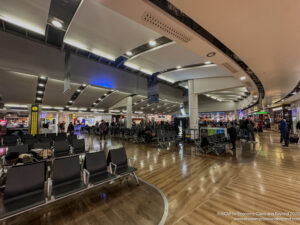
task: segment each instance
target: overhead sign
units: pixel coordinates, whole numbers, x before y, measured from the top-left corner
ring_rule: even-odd
[[[268,112],[266,111],[263,111],[259,112],[254,113],[256,114],[268,114]]]
[[[147,78],[148,97],[148,103],[150,104],[154,103],[158,103],[159,101],[159,90],[157,74],[158,75],[157,73],[152,75]]]

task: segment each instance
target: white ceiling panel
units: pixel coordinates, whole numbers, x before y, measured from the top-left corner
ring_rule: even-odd
[[[95,0],[84,0],[74,17],[65,37],[65,42],[71,45],[73,45],[109,59],[114,59],[128,51],[148,42],[161,36],[157,33],[113,11],[103,6]]]
[[[71,97],[80,85],[71,83],[71,90],[69,91],[65,94],[63,93],[64,87],[64,82],[59,80],[49,79],[48,79],[45,90],[45,92],[43,100],[43,105],[58,106],[65,106],[70,99]]]
[[[0,0],[0,18],[10,23],[20,26],[37,33],[44,35],[47,22],[48,14],[51,0]]]
[[[107,90],[109,89],[100,88],[92,86],[87,86],[84,90],[78,97],[73,105],[76,107],[91,107],[94,102],[104,94],[109,91]]]
[[[37,81],[38,77],[37,76],[22,74],[23,73],[10,72],[2,70],[0,70],[0,96],[2,96],[4,103],[18,103],[31,104],[35,102],[36,91],[37,87]]]
[[[205,61],[202,57],[197,54],[192,52],[186,48],[174,42],[173,43],[157,49],[152,51],[145,52],[145,53],[131,59],[127,61],[134,64],[144,69],[148,70],[152,72],[157,72],[172,68],[179,66],[185,66],[189,65],[202,63]]]
[[[120,101],[124,98],[130,95],[128,93],[116,91],[109,95],[105,97],[103,101],[98,104],[96,108],[105,109],[107,109],[111,107]]]
[[[217,66],[205,66],[201,67],[193,68],[189,69],[177,70],[169,72],[159,75],[159,78],[165,79],[170,81],[171,82],[175,82],[185,80],[195,79],[202,78],[206,78],[219,77],[232,76],[228,72],[221,68]]]

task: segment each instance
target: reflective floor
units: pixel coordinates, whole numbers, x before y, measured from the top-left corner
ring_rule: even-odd
[[[163,191],[169,201],[169,213],[166,224],[284,224],[297,224],[300,217],[296,212],[300,212],[300,149],[299,145],[294,144],[287,148],[282,147],[279,141],[279,134],[267,131],[257,136],[257,144],[238,143],[237,156],[233,156],[231,151],[221,157],[203,155],[194,151],[194,147],[190,144],[171,145],[168,149],[160,149],[113,139],[113,145],[121,144],[125,146],[129,157],[135,157],[138,162],[138,170],[137,175],[155,185]],[[291,212],[289,216],[276,216],[261,214],[270,212],[279,214]],[[256,213],[247,215],[233,216],[233,212]],[[227,212],[232,213],[225,216],[221,212]],[[106,147],[111,145],[109,140]],[[276,222],[275,217],[281,220]]]
[[[105,142],[94,136],[86,136],[87,144],[90,151],[97,151],[119,146],[125,146],[128,157],[137,158],[137,176],[157,186],[167,196],[169,211],[166,224],[211,224],[215,225],[236,224],[300,224],[300,200],[300,146],[295,144],[287,148],[282,147],[279,141],[279,133],[265,132],[257,136],[257,144],[238,143],[238,148],[235,157],[229,149],[226,154],[220,156],[204,155],[197,152],[192,144],[171,144],[167,149],[161,149],[154,145],[137,144],[117,138],[109,139]],[[101,202],[96,203],[91,200],[80,199],[85,203],[82,209],[78,205],[71,208],[72,204],[80,204],[71,199],[66,201],[71,205],[67,207],[52,208],[54,214],[60,212],[60,220],[51,221],[47,220],[42,224],[83,224],[156,224],[163,208],[163,201],[151,193],[142,191],[137,195],[139,199],[130,201],[133,206],[124,217],[115,216],[111,211],[115,210],[108,204]],[[31,222],[30,218],[36,218],[36,213],[27,214],[26,221]],[[152,214],[147,214],[150,209],[157,210]],[[86,206],[90,211],[85,211]],[[262,213],[274,213],[267,215]]]

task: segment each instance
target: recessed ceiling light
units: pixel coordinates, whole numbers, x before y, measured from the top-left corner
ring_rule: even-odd
[[[240,80],[245,80],[246,78],[247,77],[244,76],[240,77]]]
[[[152,46],[152,47],[157,45],[157,42],[155,40],[151,40],[150,42],[149,40],[149,45]]]
[[[77,92],[81,92],[81,90],[79,89],[77,89]]]
[[[96,105],[96,103],[93,103],[93,105]]]
[[[181,69],[182,67],[183,66],[180,65],[176,66],[176,69]]]
[[[216,53],[214,52],[209,52],[207,55],[207,57],[212,57],[216,55]]]
[[[211,64],[211,62],[210,61],[207,61],[203,63],[205,64],[208,65],[206,64]]]
[[[134,54],[130,51],[127,51],[126,54],[128,56],[132,56]]]
[[[41,97],[37,97],[36,100],[40,100],[39,101],[43,99],[39,98]]]
[[[257,98],[257,95],[255,95],[254,98]]]
[[[70,100],[69,103],[72,103],[74,101]]]
[[[58,28],[62,28],[63,24],[62,26],[62,23],[54,19],[50,22],[54,25],[54,26]]]
[[[40,83],[39,82],[38,86],[43,87],[44,87],[44,84]]]
[[[43,94],[43,91],[37,91],[38,94]]]
[[[40,79],[45,80],[47,78],[44,76],[40,76]]]
[[[108,96],[107,95],[105,92],[104,96]]]
[[[82,84],[83,87],[87,86],[85,85],[87,84]]]

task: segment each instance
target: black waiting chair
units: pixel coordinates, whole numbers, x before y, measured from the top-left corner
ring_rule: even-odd
[[[29,149],[32,149],[34,145],[34,143],[38,142],[38,140],[34,138],[24,138],[23,141],[24,144],[27,144]]]
[[[35,139],[33,138],[35,137],[30,134],[26,134],[22,136],[21,137],[21,141],[24,142],[24,140],[29,139]]]
[[[65,140],[61,141],[55,141],[54,146],[54,156],[56,157],[65,156],[69,155],[70,151],[70,147],[67,141]]]
[[[50,137],[39,137],[38,141],[41,143],[49,143],[50,142],[51,144],[52,140]]]
[[[0,219],[5,218],[28,210],[41,204],[45,203],[44,185],[45,181],[45,162],[40,162],[38,163],[30,164],[19,166],[15,166],[8,169],[7,176],[6,185],[4,190],[3,199],[3,205],[0,209]]]
[[[62,133],[58,133],[57,136],[61,136],[62,137],[67,138],[67,133],[63,132]]]
[[[125,148],[117,148],[119,149],[115,149],[109,150],[109,151],[107,159],[107,165],[109,165],[111,170],[114,174],[122,176],[129,175],[133,175],[135,178],[137,183],[139,184],[139,182],[135,172],[137,169],[133,166],[135,166],[135,159],[133,159],[127,158]],[[114,169],[111,168],[114,167]],[[128,162],[129,159],[129,164]]]
[[[3,146],[13,146],[17,145],[18,141],[18,137],[13,135],[9,135],[11,136],[4,136],[3,139]]]
[[[5,159],[7,164],[12,164],[16,162],[17,162],[19,155],[23,153],[28,153],[28,145],[26,144],[23,145],[9,146],[6,152],[6,154]]]
[[[85,153],[85,143],[84,139],[74,139],[73,142],[72,147],[73,145],[73,153],[76,154]]]
[[[70,157],[56,159],[53,161],[52,170],[52,176],[48,180],[48,197],[50,200],[52,195],[55,199],[63,197],[76,193],[80,191],[86,187],[84,183],[81,179],[81,168],[79,158],[79,156],[74,156]]]
[[[107,182],[108,181],[116,177],[112,174],[107,171],[107,165],[105,153],[104,151],[100,151],[100,152],[91,153],[87,153],[85,157],[84,166],[84,176],[86,184],[90,183],[94,185]]]
[[[73,140],[77,139],[77,135],[74,134],[70,134],[70,136],[69,134],[67,138],[70,145],[73,145]]]
[[[51,139],[52,142],[55,138],[56,137],[56,133],[47,133],[46,136],[47,137]]]
[[[66,140],[66,136],[62,135],[57,135],[59,136],[54,137],[54,140],[55,142],[64,141]]]
[[[49,142],[36,142],[38,143],[34,143],[33,148],[36,149],[50,149],[51,147],[51,143]]]
[[[24,145],[9,146],[7,151],[6,154],[10,154],[11,153],[16,152],[20,154],[24,153],[28,153],[28,151],[29,149],[27,144],[22,144]]]

